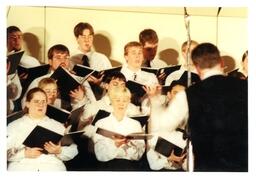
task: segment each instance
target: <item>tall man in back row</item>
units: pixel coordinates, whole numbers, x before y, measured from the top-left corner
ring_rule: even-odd
[[[158,129],[164,129],[173,130],[181,123],[187,121],[190,131],[194,157],[194,167],[195,171],[248,171],[248,130],[247,81],[224,76],[223,69],[223,62],[220,56],[220,52],[216,46],[210,43],[201,43],[192,52],[192,60],[199,75],[202,81],[191,86],[187,89],[178,93],[164,112],[159,113],[158,108],[153,106],[156,104],[155,96],[151,95],[152,112],[151,119],[156,119],[159,123]],[[154,87],[150,89],[154,92]]]

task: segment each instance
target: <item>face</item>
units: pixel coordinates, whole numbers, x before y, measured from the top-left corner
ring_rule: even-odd
[[[111,99],[111,103],[113,107],[114,111],[114,112],[119,113],[125,113],[128,105],[130,101],[131,100],[127,97],[123,96],[122,95],[117,93],[116,96],[115,96]]]
[[[49,64],[51,65],[51,69],[54,70],[55,70],[60,66],[61,66],[67,69],[69,68],[69,59],[70,57],[68,53],[66,52],[55,51],[54,50],[52,59],[49,60]]]
[[[193,49],[199,44],[191,43],[190,48],[190,56],[191,54],[193,50]],[[183,58],[186,59],[187,59],[186,55],[187,57],[187,50],[184,51],[182,51]],[[190,59],[191,64],[192,62],[192,60]]]
[[[22,32],[18,31],[14,32],[13,32],[8,35],[7,40],[8,51],[17,50],[17,51],[21,49],[22,47],[23,40],[22,37]]]
[[[28,109],[28,113],[31,117],[36,118],[41,118],[45,116],[47,105],[47,99],[45,94],[41,92],[37,92],[33,94],[33,98],[29,101],[26,102],[26,106]]]
[[[128,66],[129,67],[133,69],[140,69],[143,61],[143,55],[142,48],[140,47],[135,46],[133,47],[128,48],[127,52],[128,52],[126,56],[125,54],[125,58],[127,62]]]
[[[148,60],[151,61],[155,58],[157,51],[158,43],[149,43],[147,41],[143,47],[143,52],[144,60]]]
[[[248,57],[244,58],[244,61],[242,63],[243,68],[246,73],[248,73]]]
[[[54,104],[55,101],[57,97],[58,92],[57,94],[57,85],[50,83],[52,84],[49,84],[45,85],[42,89],[46,92],[47,96],[47,104]]]
[[[109,90],[110,90],[116,87],[120,87],[124,88],[125,86],[125,82],[124,81],[117,78],[116,79],[112,79],[109,83],[108,85],[107,83],[106,89]]]
[[[181,85],[176,85],[170,90],[172,91],[167,92],[167,96],[169,101],[171,101],[175,96],[178,92],[186,90],[185,89],[185,87]]]
[[[93,35],[91,34],[89,29],[84,29],[82,35],[79,35],[76,39],[78,44],[80,48],[83,52],[88,52],[90,51],[93,44]]]

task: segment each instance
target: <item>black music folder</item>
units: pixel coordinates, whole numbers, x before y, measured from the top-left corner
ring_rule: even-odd
[[[84,105],[78,108],[71,111],[68,111],[64,109],[56,107],[52,105],[47,105],[47,109],[46,114],[49,118],[51,118],[57,121],[63,123],[67,123],[65,122],[70,121],[71,124],[74,124],[78,123],[80,115],[82,114]]]
[[[27,80],[33,81],[34,79],[42,76],[47,74],[49,72],[50,66],[49,64],[42,64],[44,65],[40,65],[35,67],[31,67],[29,68],[19,65],[17,69],[18,70],[18,74],[20,75],[24,73],[28,74]]]
[[[24,115],[25,115],[24,111],[22,110],[15,112],[8,115],[7,118],[7,125],[16,120],[20,118]]]
[[[180,156],[182,154],[183,150],[183,149],[176,145],[172,143],[161,137],[158,137],[157,143],[156,143],[155,147],[155,151],[156,151],[161,154],[167,157],[169,157],[170,156],[172,151],[174,150],[174,154],[177,156]]]
[[[182,82],[184,86],[187,86],[188,75],[188,71],[185,71],[178,80],[181,84]],[[201,81],[201,80],[198,74],[191,72],[191,85],[195,84],[196,83]]]
[[[160,74],[165,73],[166,76],[167,74],[167,76],[173,72],[180,69],[181,65],[177,65],[173,66],[168,66],[160,68],[154,68],[146,67],[142,67],[141,70],[144,71],[148,72],[153,73],[157,76],[162,75]]]
[[[80,79],[74,77],[70,72],[63,68],[64,67],[59,66],[50,77],[58,81],[57,82],[57,83],[60,94],[62,99],[66,100],[64,101],[69,101],[69,95],[70,91],[71,91],[78,88],[78,86],[82,85],[89,76],[90,74],[84,77],[80,77]]]
[[[73,134],[81,134],[85,131],[70,132],[64,135],[60,134],[48,129],[38,125],[34,128],[24,141],[23,144],[28,147],[32,148],[35,147],[44,148],[45,141],[46,142],[52,141],[54,144],[57,144],[67,136],[68,137]],[[68,143],[64,143],[63,141],[62,145],[68,145]],[[45,151],[44,149],[43,153],[47,153],[46,149]]]
[[[143,88],[144,85],[134,81],[128,80],[126,83],[126,87],[129,89],[132,94],[136,94],[136,96],[141,97],[143,97],[146,93],[146,92]]]
[[[96,122],[101,119],[108,117],[110,114],[111,113],[104,110],[99,110],[94,117],[92,121],[91,125],[95,125]]]
[[[141,115],[139,116],[128,116],[131,118],[139,122],[140,122],[141,126],[142,127],[143,127],[147,124],[149,117],[149,115]]]
[[[44,148],[44,146],[45,142],[49,142],[50,141],[54,143],[54,144],[58,144],[58,143],[61,139],[64,136],[51,130],[45,128],[41,126],[36,126],[27,137],[24,141],[23,143],[25,146],[33,148],[34,147]]]
[[[21,52],[16,52],[11,54],[7,56],[7,64],[9,61],[10,65],[10,68],[8,72],[8,75],[15,73],[17,68],[24,53],[24,51],[19,51]]]
[[[126,86],[130,91],[132,95],[131,102],[132,103],[137,106],[140,106],[142,101],[143,100],[141,100],[146,93],[146,92],[143,88],[144,85],[134,81],[129,80],[126,82]]]
[[[146,134],[143,132],[133,133],[126,135],[125,135],[118,133],[105,129],[101,128],[97,128],[96,133],[101,135],[105,137],[107,137],[112,139],[116,138],[121,139],[127,138],[125,139],[141,140],[150,139],[154,136],[151,134]]]
[[[122,67],[122,66],[113,67],[111,68],[99,71],[95,70],[91,68],[80,64],[76,64],[73,69],[73,71],[74,71],[76,75],[83,77],[84,77],[90,74],[97,78],[100,78],[102,74],[103,75],[105,76],[105,77],[116,71],[120,71]]]

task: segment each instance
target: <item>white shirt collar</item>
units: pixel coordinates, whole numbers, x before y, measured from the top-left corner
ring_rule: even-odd
[[[212,69],[208,70],[205,70],[204,73],[203,77],[200,79],[203,80],[212,76],[217,75],[224,75],[224,74],[221,70],[217,69]]]

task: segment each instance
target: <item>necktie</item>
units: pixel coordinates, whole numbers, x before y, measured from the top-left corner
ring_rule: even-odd
[[[89,63],[89,59],[88,59],[87,55],[83,55],[82,60],[83,63],[81,64],[88,67],[90,67]]]
[[[137,75],[135,72],[133,75],[133,80],[136,81]]]
[[[151,67],[150,60],[147,60],[146,63],[146,67],[150,67],[149,68]]]

